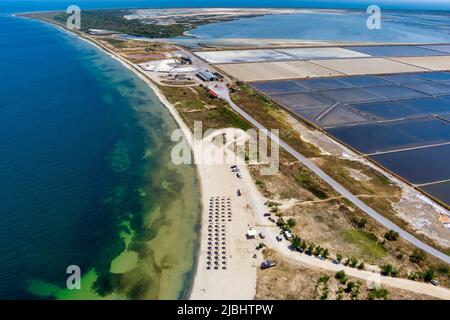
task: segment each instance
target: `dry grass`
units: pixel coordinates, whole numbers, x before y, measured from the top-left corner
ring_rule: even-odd
[[[351,294],[344,291],[345,285],[341,284],[334,278],[335,274],[327,271],[317,270],[294,264],[282,259],[272,251],[266,250],[265,255],[267,258],[278,262],[278,266],[265,270],[258,269],[256,295],[256,299],[298,300],[314,300],[324,298],[331,300],[341,299],[346,300],[354,299]],[[429,300],[435,298],[395,288],[385,287],[388,291],[387,299],[394,300]],[[369,289],[365,283],[361,282],[360,292],[357,299],[363,300],[368,299]],[[356,283],[360,280],[347,276],[348,280]],[[328,281],[323,281],[328,278]]]

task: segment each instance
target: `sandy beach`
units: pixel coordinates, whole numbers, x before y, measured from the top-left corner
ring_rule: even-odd
[[[231,170],[229,165],[213,165],[201,163],[196,165],[198,178],[200,183],[202,209],[200,243],[200,247],[197,255],[195,275],[191,288],[190,299],[217,300],[230,299],[253,299],[256,292],[256,271],[260,257],[255,258],[257,242],[255,239],[246,239],[247,229],[255,227],[254,216],[251,210],[248,200],[244,195],[238,198],[237,191],[240,187],[240,180]],[[219,268],[215,270],[213,265],[209,270],[207,269],[209,238],[208,234],[210,199],[215,197],[229,199],[231,203],[231,221],[228,221],[228,215],[223,224],[225,228],[225,240],[220,239],[220,247],[225,246],[225,253],[226,269]],[[168,110],[181,129],[192,150],[192,133],[180,116],[176,109],[166,98],[150,79],[136,66],[129,63],[94,40],[77,33],[80,38],[92,44],[121,63],[128,69],[134,73],[152,89],[160,101]],[[202,157],[194,152],[195,160]],[[59,28],[72,34],[63,28]]]

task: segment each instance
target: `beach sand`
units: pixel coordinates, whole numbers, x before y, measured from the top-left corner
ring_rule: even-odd
[[[247,239],[246,234],[249,227],[255,227],[254,216],[245,195],[238,197],[237,192],[240,181],[236,174],[231,172],[230,165],[196,164],[197,172],[200,183],[202,208],[200,244],[194,280],[191,288],[190,299],[218,300],[229,299],[254,299],[256,291],[256,275],[258,259],[253,256],[259,252],[255,249],[258,243],[255,239]],[[226,252],[227,270],[206,269],[208,240],[208,211],[210,197],[230,197],[232,212],[232,221],[226,221]],[[192,142],[192,133],[184,122],[176,109],[166,98],[156,86],[143,72],[138,66],[129,63],[91,38],[76,34],[81,38],[96,46],[101,50],[120,62],[128,69],[133,72],[151,88],[160,101],[168,110],[181,129],[188,142]],[[194,159],[202,156],[194,153]]]

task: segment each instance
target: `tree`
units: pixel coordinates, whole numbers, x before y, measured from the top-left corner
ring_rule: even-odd
[[[336,260],[340,263],[341,262],[343,257],[341,253],[337,253],[336,256]]]
[[[314,255],[317,256],[321,254],[322,250],[322,249],[319,244],[318,247],[317,245],[314,251]]]
[[[353,292],[352,291],[355,286],[356,286],[355,282],[349,281],[347,284],[347,285],[344,291],[347,293]]]
[[[360,292],[361,282],[358,281],[353,287],[351,291],[351,298],[354,300],[358,300]]]
[[[287,220],[287,225],[290,227],[288,228],[292,228],[296,225],[296,221],[293,219],[291,218]]]
[[[448,266],[447,266],[443,264],[442,264],[438,266],[438,270],[437,270],[440,274],[444,275],[448,275],[449,271],[449,270]]]
[[[383,288],[375,288],[371,290],[370,291],[368,295],[368,299],[372,300],[381,299],[385,299],[385,301],[388,297],[388,293],[389,294],[388,290]]]
[[[410,256],[410,260],[415,263],[419,263],[424,261],[426,260],[426,256],[425,252],[420,249],[416,248]]]
[[[301,244],[301,240],[298,236],[294,236],[294,238],[293,238],[291,243],[291,247],[295,250],[299,249]]]
[[[302,241],[300,247],[303,251],[306,250],[307,246],[307,245],[306,241]]]
[[[343,287],[338,287],[338,288],[336,292],[336,300],[341,300],[343,299],[343,295],[344,289]]]
[[[306,252],[308,255],[312,254],[313,250],[314,250],[315,244],[312,243],[308,245]]]
[[[368,221],[366,220],[368,219],[363,218],[359,220],[357,224],[358,226],[358,228],[364,228]]]
[[[365,269],[365,265],[364,262],[361,261],[359,265],[356,267],[360,270],[364,270]]]
[[[358,261],[355,257],[351,256],[353,257],[350,257],[348,265],[353,268],[355,268],[357,266],[358,262]]]
[[[398,240],[399,236],[398,232],[397,232],[393,230],[389,230],[389,231],[385,233],[384,238],[390,241],[394,241]]]
[[[398,274],[398,270],[395,268],[390,264],[388,264],[380,266],[381,272],[382,275],[396,277]]]
[[[324,259],[327,259],[329,255],[329,250],[325,248],[322,252],[322,255]]]
[[[336,278],[341,284],[345,284],[347,282],[347,278],[346,274],[344,270],[339,270],[341,271],[336,272],[335,276],[335,280]]]
[[[429,282],[435,278],[435,272],[434,270],[429,268],[429,269],[424,272],[423,274],[423,278],[425,282]]]

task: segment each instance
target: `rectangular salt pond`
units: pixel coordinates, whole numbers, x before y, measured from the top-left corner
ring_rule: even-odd
[[[423,184],[450,179],[450,145],[444,145],[442,146],[438,146],[400,152],[389,153],[371,156],[371,158],[383,166],[414,184]]]
[[[428,73],[425,73],[417,74],[418,77],[424,79],[434,81],[450,81],[450,72],[432,72]]]
[[[404,73],[410,73],[426,71],[426,69],[391,60],[380,58],[357,58],[353,59],[343,59],[321,60],[313,60],[312,62],[317,65],[332,69],[345,75],[374,75],[381,74]]]
[[[225,64],[217,65],[217,67],[233,77],[245,81],[257,81],[280,80],[287,79],[310,78],[328,77],[342,75],[338,72],[306,61],[284,61],[280,62],[261,62],[249,63]]]
[[[350,107],[364,113],[369,114],[374,117],[378,120],[393,120],[413,116],[420,115],[424,115],[427,113],[408,107],[408,105],[400,102],[382,101],[383,102],[378,102],[359,104],[354,104]]]
[[[450,123],[434,118],[425,118],[423,119],[416,119],[394,122],[376,123],[350,126],[344,127],[330,128],[325,131],[331,134],[344,143],[366,154],[396,150],[407,148],[450,142]]]
[[[321,91],[321,94],[330,98],[337,101],[344,103],[350,103],[367,102],[384,100],[384,98],[378,94],[372,93],[365,89],[359,88],[346,88],[344,89],[340,89]]]
[[[428,83],[413,83],[405,85],[407,87],[421,92],[430,95],[441,95],[450,94],[450,83],[448,84],[444,83],[426,82]]]
[[[387,86],[375,87],[365,88],[367,91],[377,95],[383,97],[387,100],[396,100],[405,99],[420,98],[427,97],[427,95],[412,89],[400,86],[394,85]]]
[[[439,51],[441,52],[450,54],[450,45],[431,45],[427,46],[419,46],[422,48],[433,50]]]
[[[378,86],[391,85],[392,83],[381,78],[376,76],[353,76],[351,77],[344,77],[339,79],[340,81],[348,84],[352,86],[353,87],[365,87]]]
[[[342,48],[334,47],[321,47],[317,48],[301,48],[283,49],[279,49],[276,51],[287,54],[296,58],[300,60],[321,59],[340,58],[347,58],[368,57],[369,55],[363,53],[350,50]]]
[[[417,83],[422,82],[425,80],[422,78],[420,78],[420,75],[424,73],[417,73],[415,74],[403,74],[383,75],[379,76],[379,78],[381,78],[385,80],[390,81],[397,84],[404,85],[402,84]]]
[[[450,112],[450,102],[440,98],[427,98],[423,99],[418,99],[399,101],[386,101],[369,103],[359,104],[352,104],[351,107],[357,110],[368,114],[375,117],[378,120],[392,120],[404,118],[420,116],[420,115],[443,114]]]
[[[441,71],[450,69],[450,56],[428,56],[424,57],[406,57],[392,58],[392,60],[409,65],[419,67],[417,68],[427,69],[433,71]]]
[[[411,46],[358,46],[354,47],[348,47],[348,49],[359,52],[376,57],[404,57],[427,56],[434,56],[445,55],[445,53],[421,47]]]
[[[317,79],[309,79],[305,80],[297,81],[301,86],[311,91],[315,91],[327,89],[332,89],[347,88],[351,87],[350,85],[345,83],[341,81],[337,78],[319,78]]]
[[[447,204],[448,205],[450,205],[450,181],[439,183],[423,186],[422,186],[418,189],[423,189],[425,192]]]
[[[450,96],[440,96],[442,97],[427,98],[419,99],[415,99],[402,101],[402,103],[406,104],[410,107],[422,112],[429,114],[439,114],[450,113]]]
[[[330,107],[336,103],[336,102],[332,100],[317,93],[300,93],[296,94],[276,94],[272,95],[272,98],[283,105],[290,108],[294,107],[305,108],[324,106]]]
[[[262,82],[256,82],[252,83],[252,86],[258,90],[262,92],[270,94],[271,93],[279,93],[300,92],[304,92],[309,91],[303,87],[296,82],[296,81],[291,80],[287,80],[285,81]]]
[[[276,61],[285,60],[296,60],[290,56],[273,50],[268,50],[258,49],[256,50],[240,50],[218,51],[214,51],[194,52],[197,56],[213,64],[226,63],[251,62]]]

